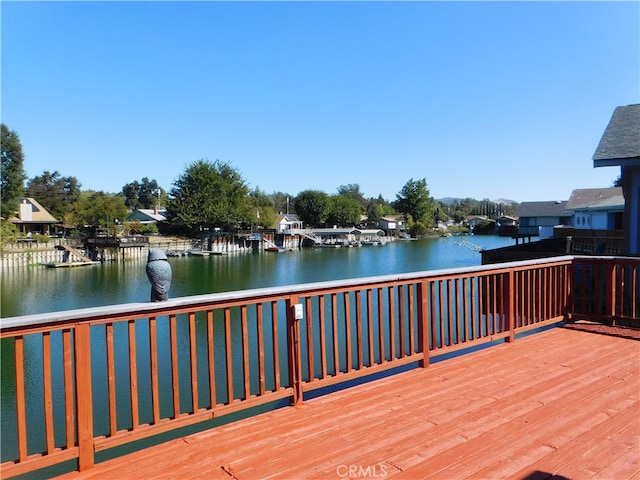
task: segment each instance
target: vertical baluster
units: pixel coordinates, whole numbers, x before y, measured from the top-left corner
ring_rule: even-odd
[[[498,332],[499,323],[500,319],[500,310],[499,305],[498,292],[500,287],[498,274],[491,274],[492,286],[492,298],[491,302],[492,306],[492,335]]]
[[[515,302],[515,274],[513,269],[510,269],[506,278],[507,285],[505,289],[507,293],[506,304],[506,316],[505,314],[506,327],[510,333],[507,341],[512,342],[515,340],[515,326],[514,322]]]
[[[151,385],[152,408],[153,422],[156,425],[160,420],[159,386],[158,373],[158,359],[157,336],[157,322],[156,317],[149,317],[149,333],[150,355]]]
[[[305,316],[307,336],[307,364],[309,381],[313,381],[315,377],[314,343],[313,324],[312,297],[305,297],[305,308],[306,316]]]
[[[532,271],[533,281],[533,304],[532,323],[539,323],[541,316],[541,300],[542,296],[541,289],[541,279],[540,270],[537,268]]]
[[[435,289],[436,287],[436,281],[428,281],[430,296],[429,294],[430,304],[430,312],[431,312],[429,321],[431,330],[431,341],[432,345],[429,347],[435,350],[438,348],[437,341],[437,330],[436,299]]]
[[[250,363],[249,356],[248,333],[247,308],[245,304],[240,307],[241,315],[242,348],[243,356],[242,365],[244,382],[243,391],[244,389],[243,399],[249,399],[251,395],[250,384]]]
[[[551,312],[552,300],[551,295],[552,297],[551,273],[552,267],[547,267],[543,269],[544,275],[544,280],[543,284],[544,296],[545,314],[544,321],[552,318]]]
[[[216,382],[215,369],[215,354],[214,331],[214,316],[212,310],[207,310],[207,335],[208,357],[209,370],[210,400],[210,405],[213,410],[217,404]]]
[[[266,392],[265,366],[264,357],[264,339],[263,316],[263,307],[262,303],[256,303],[256,318],[257,336],[258,354],[257,358],[258,362],[259,388],[259,393],[262,397]]]
[[[489,292],[489,277],[487,273],[478,278],[479,302],[479,328],[480,338],[483,338],[489,334]]]
[[[229,307],[224,307],[224,319],[225,339],[226,361],[227,391],[227,398],[229,405],[233,402],[235,398],[233,386],[233,375],[232,352],[231,323],[231,312]]]
[[[116,396],[115,370],[114,349],[113,323],[107,323],[105,329],[106,343],[107,365],[108,405],[109,403],[109,426],[110,436],[114,436],[117,432],[117,419]]]
[[[533,285],[533,270],[526,270],[526,288],[527,286],[526,295],[526,305],[527,325],[533,324],[533,301],[535,293]]]
[[[367,313],[367,324],[368,338],[369,360],[368,366],[372,366],[375,364],[374,345],[374,329],[372,305],[373,305],[372,298],[372,289],[368,288],[366,291]]]
[[[553,302],[554,307],[553,316],[556,317],[560,316],[562,312],[561,303],[561,286],[560,282],[561,274],[563,266],[558,266],[553,269],[554,273],[553,278],[553,288],[552,292],[554,297]]]
[[[363,346],[362,323],[362,317],[361,294],[361,290],[355,291],[356,323],[356,344],[358,364],[358,369],[362,369],[364,364],[363,355]]]
[[[346,369],[347,374],[352,370],[352,335],[351,322],[350,299],[350,292],[343,292],[344,317],[345,337],[345,347]]]
[[[174,418],[178,418],[180,415],[180,393],[178,360],[177,343],[177,336],[176,315],[172,313],[169,317],[170,335],[171,362],[172,376],[173,407],[174,413]]]
[[[446,328],[445,321],[445,316],[444,295],[444,288],[445,280],[438,280],[438,297],[439,319],[440,341],[440,346],[443,347],[447,346],[448,344],[445,340],[445,332]],[[450,343],[450,338],[448,340]]]
[[[478,332],[478,328],[476,322],[476,297],[477,293],[476,282],[478,281],[478,277],[476,276],[470,278],[470,292],[469,296],[470,300],[470,308],[471,330],[471,340],[474,340],[479,337]]]
[[[516,316],[517,320],[516,327],[520,327],[524,326],[524,300],[525,296],[524,285],[524,277],[525,271],[521,270],[517,272],[516,281],[517,285],[516,290]]]
[[[420,367],[427,367],[430,362],[429,331],[428,317],[427,288],[427,281],[422,281],[417,284],[417,303],[418,301],[417,321],[418,351],[423,353],[420,363]]]
[[[463,341],[467,342],[470,340],[469,335],[470,326],[469,323],[469,314],[468,287],[469,279],[470,278],[466,277],[461,280],[461,287],[462,315],[463,319],[462,330]]]
[[[25,393],[24,370],[24,336],[16,336],[14,343],[15,369],[16,375],[15,384],[16,382],[16,406],[17,428],[19,462],[25,461],[28,455],[27,444],[26,413]]]
[[[340,372],[339,349],[338,323],[337,306],[337,298],[335,293],[331,293],[332,324],[333,342],[334,371],[334,375],[338,375]]]
[[[278,319],[277,306],[277,302],[272,300],[271,305],[272,331],[273,331],[273,365],[274,371],[275,391],[279,391],[281,387],[280,366],[279,339]]]
[[[189,322],[189,340],[190,362],[191,380],[192,410],[195,414],[199,409],[198,386],[197,364],[196,337],[196,318],[195,312],[189,312],[188,316]]]
[[[45,428],[47,451],[49,455],[55,450],[55,443],[53,419],[53,403],[52,396],[51,373],[51,332],[45,332],[42,334],[43,362],[43,377]]]
[[[547,298],[548,302],[547,309],[547,319],[555,318],[556,306],[555,278],[557,267],[549,267],[547,275],[547,289],[548,287]]]
[[[65,443],[67,448],[72,448],[75,444],[75,426],[74,403],[73,376],[73,365],[71,339],[71,329],[66,329],[62,331],[63,353],[64,388],[64,390],[66,439]]]
[[[415,325],[414,310],[414,290],[417,288],[419,284],[410,284],[406,286],[408,289],[407,293],[408,315],[409,329],[408,333],[409,339],[409,355],[413,355],[416,351]]]
[[[377,292],[378,327],[379,337],[379,344],[380,360],[380,364],[386,363],[385,341],[386,337],[385,335],[384,320],[383,297],[383,289],[378,287]]]
[[[499,287],[498,293],[499,291],[498,299],[499,305],[498,309],[499,313],[498,317],[499,325],[499,332],[505,332],[508,328],[507,318],[508,312],[508,300],[509,302],[508,284],[507,280],[509,275],[508,273],[503,273],[498,276],[497,280]]]
[[[398,290],[398,341],[399,345],[398,358],[403,358],[405,355],[405,346],[406,342],[405,333],[406,320],[405,303],[405,285],[401,284],[397,286]]]
[[[138,393],[137,368],[136,345],[135,320],[129,320],[128,323],[129,351],[129,364],[130,386],[130,403],[132,419],[132,426],[133,430],[137,429],[139,425]]]
[[[319,295],[318,300],[319,317],[320,337],[320,356],[322,376],[323,379],[327,377],[327,356],[328,354],[326,346],[326,330],[325,307],[325,299],[324,295]]]
[[[625,285],[626,272],[628,271],[624,264],[615,264],[614,267],[616,273],[614,275],[614,280],[616,287],[616,291],[618,295],[618,299],[615,305],[614,315],[621,317],[625,315],[624,307],[625,303],[624,301]]]
[[[454,320],[456,344],[458,344],[462,342],[460,335],[461,331],[460,326],[461,319],[460,318],[460,310],[461,312],[459,301],[459,278],[449,280],[453,287],[453,304],[455,313],[453,317]]]
[[[396,353],[396,331],[395,327],[396,323],[395,314],[395,288],[392,284],[391,286],[387,287],[388,295],[388,312],[389,316],[388,320],[389,326],[390,357],[391,362],[397,358]]]
[[[545,282],[546,280],[545,271],[544,267],[537,267],[539,281],[538,296],[539,308],[538,323],[545,320],[546,316],[546,303],[547,305],[546,296],[547,295]]]

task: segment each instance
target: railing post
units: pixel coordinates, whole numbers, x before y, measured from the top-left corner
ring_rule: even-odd
[[[507,342],[513,342],[515,339],[515,279],[515,273],[513,269],[509,269],[507,276],[507,282],[506,287],[504,290],[507,297],[505,314],[509,335],[506,339]]]
[[[574,323],[575,309],[575,291],[577,287],[576,276],[576,259],[573,258],[565,273],[564,279],[565,283],[564,287],[566,291],[565,301],[569,303],[565,307],[565,321],[569,323]],[[582,268],[583,274],[584,276],[584,268]]]
[[[430,362],[430,341],[429,337],[430,331],[428,319],[427,286],[427,282],[423,280],[419,282],[418,293],[418,330],[419,350],[422,351],[423,357],[419,364],[420,368],[425,368],[429,366]]]
[[[615,309],[616,287],[616,270],[614,262],[612,260],[608,260],[606,264],[606,273],[607,271],[606,280],[607,284],[606,295],[606,312],[609,318],[607,319],[609,324],[614,325],[615,323],[615,318],[616,314]]]
[[[296,314],[296,305],[298,305],[298,296],[291,296],[286,300],[287,330],[287,336],[288,350],[287,354],[289,371],[289,382],[293,389],[293,395],[291,401],[291,405],[299,405],[303,399],[302,372],[301,363],[300,340],[300,328],[299,323],[302,317]]]
[[[74,335],[76,395],[77,423],[77,439],[79,451],[78,466],[79,472],[94,467],[93,413],[92,408],[91,356],[91,351],[90,324],[81,324],[76,326]]]

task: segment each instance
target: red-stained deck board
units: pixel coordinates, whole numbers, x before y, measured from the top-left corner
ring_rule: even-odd
[[[67,479],[139,477],[156,478],[262,479],[267,478],[431,478],[444,479],[549,478],[553,475],[569,478],[622,479],[640,478],[640,342],[633,339],[557,328],[459,357],[303,402],[302,406],[284,408],[178,439],[96,465],[94,469],[65,475]]]

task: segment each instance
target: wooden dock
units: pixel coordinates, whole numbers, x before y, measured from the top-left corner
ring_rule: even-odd
[[[57,245],[56,249],[64,251],[64,260],[61,262],[55,262],[44,264],[50,268],[56,268],[71,267],[92,265],[98,263],[93,261],[93,260],[85,255],[79,250],[68,245]]]
[[[640,475],[640,346],[638,330],[606,327],[590,328],[586,326],[555,328],[489,348],[305,401],[300,406],[283,408],[161,444],[100,463],[84,472],[73,472],[58,478],[67,479],[176,478],[239,479],[365,478],[450,479],[639,479]]]

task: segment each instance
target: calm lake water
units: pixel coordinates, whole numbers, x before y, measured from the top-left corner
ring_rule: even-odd
[[[487,236],[462,236],[411,241],[395,241],[382,246],[364,246],[360,248],[312,248],[277,253],[259,252],[203,257],[174,257],[169,259],[174,273],[169,298],[209,293],[353,278],[480,265],[481,254],[458,244],[465,240],[486,249],[497,248],[515,243],[509,237]],[[52,269],[36,266],[2,270],[0,318],[124,303],[149,301],[150,285],[145,272],[146,260],[131,260],[123,262],[113,262],[87,267]]]

